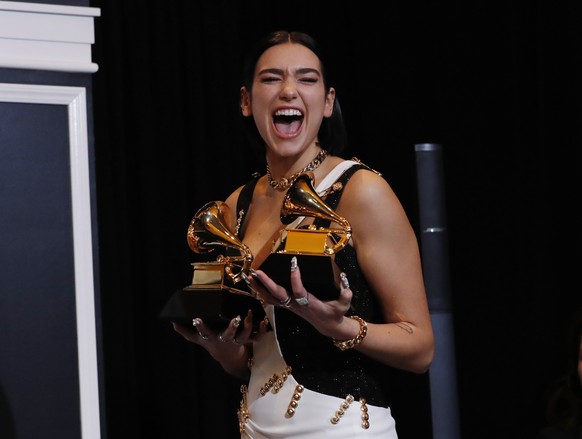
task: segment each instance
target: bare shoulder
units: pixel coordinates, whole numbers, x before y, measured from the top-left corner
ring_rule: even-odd
[[[345,186],[341,201],[342,207],[351,210],[366,207],[369,209],[371,205],[387,203],[395,203],[400,204],[394,192],[386,179],[381,174],[369,169],[360,169],[353,175]]]
[[[356,241],[362,242],[370,238],[373,245],[379,244],[383,238],[394,240],[400,240],[410,236],[411,227],[407,214],[404,210],[402,204],[384,176],[378,174],[371,170],[364,169],[356,171],[345,187],[337,210],[338,214],[346,218],[350,223],[354,232],[357,236]]]

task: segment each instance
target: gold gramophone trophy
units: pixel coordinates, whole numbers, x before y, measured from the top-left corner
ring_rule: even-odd
[[[240,254],[233,256],[219,255],[215,262],[204,262],[192,263],[194,272],[191,285],[184,288],[189,290],[204,289],[225,289],[236,294],[249,294],[249,292],[236,286],[243,280],[242,276],[248,272],[253,260],[253,256],[249,248],[239,240],[237,236],[230,231],[226,225],[226,217],[229,213],[227,205],[220,201],[213,201],[204,205],[195,215],[190,223],[187,233],[187,241],[191,250],[199,254],[209,253],[218,247],[234,249]]]
[[[191,326],[193,318],[202,318],[207,325],[216,328],[225,327],[235,316],[245,317],[249,309],[253,310],[254,321],[258,323],[264,317],[264,311],[257,297],[248,287],[244,279],[253,261],[253,256],[249,248],[232,233],[226,224],[230,213],[227,205],[221,201],[211,201],[198,210],[191,221],[187,233],[187,241],[191,250],[198,254],[209,253],[217,249],[223,249],[225,253],[219,255],[215,261],[192,262],[193,272],[191,284],[175,292],[161,313],[163,318]]]
[[[281,223],[288,225],[301,217],[311,217],[315,219],[323,219],[338,224],[337,228],[316,227],[313,224],[303,228],[287,228],[282,230],[280,238],[274,245],[272,252],[261,266],[261,269],[280,285],[290,288],[290,261],[293,256],[297,257],[303,283],[308,291],[322,300],[329,300],[336,299],[339,294],[339,288],[335,282],[332,256],[345,247],[351,237],[351,227],[348,221],[340,216],[323,201],[314,189],[311,176],[307,173],[299,176],[290,187],[285,195],[280,214]]]

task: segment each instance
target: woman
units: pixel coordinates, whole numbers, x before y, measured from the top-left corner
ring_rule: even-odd
[[[200,318],[194,321],[197,331],[175,324],[174,328],[188,340],[205,348],[227,372],[248,380],[248,386],[243,386],[239,421],[242,438],[273,438],[370,437],[397,438],[396,427],[389,405],[388,369],[395,368],[420,374],[427,371],[433,359],[434,342],[415,234],[399,201],[389,185],[381,175],[357,161],[341,159],[339,155],[346,143],[342,117],[335,90],[329,84],[320,49],[311,37],[303,33],[279,31],[267,36],[256,45],[246,59],[240,103],[242,114],[250,124],[250,133],[266,158],[266,174],[239,188],[227,198],[226,204],[234,214],[230,227],[251,250],[254,258],[248,281],[251,288],[259,293],[268,318],[254,331],[251,313],[233,319],[225,330],[215,333]],[[294,257],[289,267],[290,289],[275,283],[261,267],[285,227],[280,218],[281,207],[288,188],[306,171],[313,179],[313,185],[326,204],[349,223],[351,230],[350,242],[334,256],[335,281],[339,288],[339,298],[332,300],[319,300],[317,291],[309,291],[303,283],[300,266]],[[307,217],[293,227],[307,226],[314,219]]]

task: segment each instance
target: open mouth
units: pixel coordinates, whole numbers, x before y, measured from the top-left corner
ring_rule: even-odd
[[[274,113],[273,118],[274,125],[277,131],[282,134],[287,135],[291,135],[296,133],[300,130],[302,123],[304,117],[302,112],[296,109],[279,109]]]

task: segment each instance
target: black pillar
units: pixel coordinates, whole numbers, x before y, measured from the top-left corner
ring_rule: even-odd
[[[418,186],[421,253],[428,301],[435,337],[435,357],[429,373],[433,432],[433,439],[458,439],[460,435],[459,429],[455,350],[449,274],[445,200],[442,160],[442,148],[441,144],[424,143],[415,145],[417,178]]]

